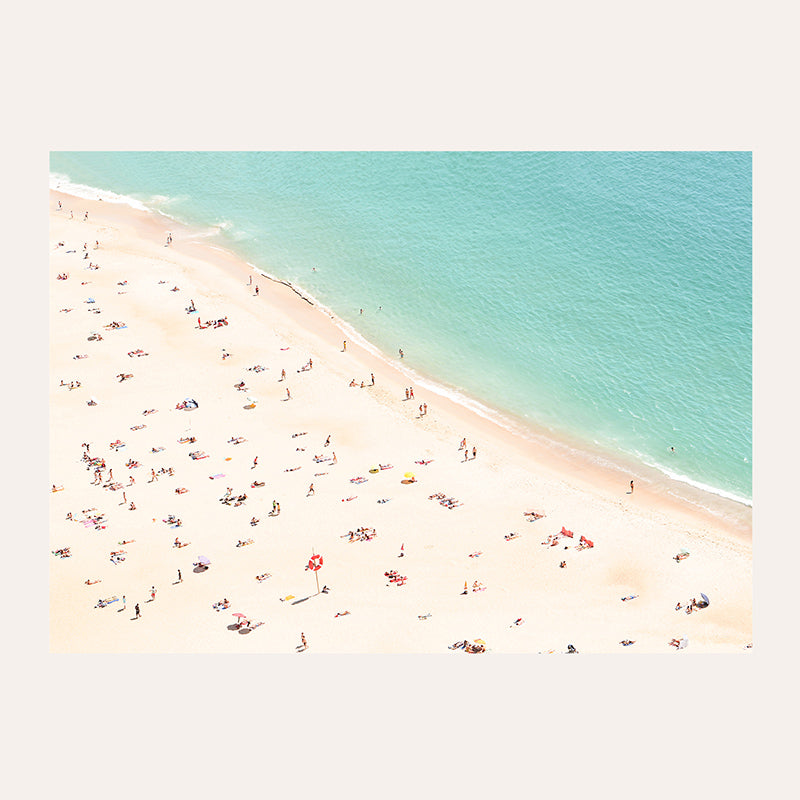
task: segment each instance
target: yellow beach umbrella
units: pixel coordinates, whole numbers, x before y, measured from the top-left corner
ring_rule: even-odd
[[[415,476],[416,475],[412,472],[406,472],[404,475],[405,478],[413,479]]]

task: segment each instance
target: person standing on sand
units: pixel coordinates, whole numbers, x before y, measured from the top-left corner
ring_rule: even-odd
[[[346,351],[347,341],[345,340],[344,339],[343,344],[342,352],[344,352]]]
[[[255,287],[255,295],[258,296],[259,294],[259,288],[257,284]]]
[[[291,399],[291,396],[290,391],[287,387],[286,391],[287,395],[286,399],[289,400]]]
[[[634,488],[634,484],[633,480],[631,480],[630,485],[630,494],[633,494]]]
[[[282,368],[281,373],[280,381],[283,381],[286,377],[285,369],[283,369]]]
[[[123,607],[122,605],[122,610],[125,610],[126,608],[126,599],[125,595],[123,595],[122,599]]]
[[[182,578],[181,571],[180,569],[177,570],[178,576],[178,581],[179,583],[182,582]]]
[[[469,457],[469,453],[468,448],[465,448],[464,452],[465,454],[464,460],[465,462],[467,461]]]
[[[423,403],[423,407],[424,415],[427,415],[427,403]]]
[[[302,650],[306,650],[308,646],[306,638],[303,632],[301,632],[301,636]]]
[[[474,445],[472,452],[472,458],[475,459],[477,455],[477,450],[475,446]]]
[[[150,596],[150,602],[154,601],[156,594],[156,590],[154,586],[151,587]]]
[[[137,619],[141,618],[140,608],[138,603],[136,604],[135,605],[135,619]]]
[[[252,469],[256,468],[258,460],[258,456],[257,455],[254,459],[253,464],[251,468]]]

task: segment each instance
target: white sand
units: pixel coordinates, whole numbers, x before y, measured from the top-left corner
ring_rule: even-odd
[[[447,650],[455,641],[482,639],[489,653],[563,653],[571,643],[582,653],[743,652],[752,639],[752,559],[749,510],[715,501],[714,515],[677,501],[660,487],[640,485],[628,495],[627,476],[568,458],[536,441],[515,435],[434,393],[415,388],[415,399],[405,401],[406,365],[386,363],[344,338],[335,321],[282,285],[256,276],[257,298],[244,265],[173,224],[173,245],[166,247],[164,221],[146,212],[52,192],[50,282],[50,483],[65,488],[50,494],[50,549],[70,547],[71,558],[50,557],[50,648],[52,652],[295,652],[304,631],[311,653],[442,653],[461,658],[463,650]],[[93,485],[82,443],[109,468],[119,490]],[[317,577],[331,591],[318,594],[314,574],[304,568],[313,551],[325,558]],[[706,592],[711,606],[688,615],[674,608]],[[373,540],[349,542],[341,536],[361,526],[376,529]],[[79,523],[88,508],[104,513],[104,529]],[[239,507],[220,503],[227,486],[248,499]],[[428,497],[439,491],[464,503],[449,510]],[[552,547],[541,544],[564,526],[576,534]],[[126,595],[127,603],[94,608],[97,599]],[[198,329],[199,320],[224,318],[228,326]],[[232,629],[239,611],[259,627]],[[465,462],[459,443],[463,436],[478,456]],[[200,403],[195,411],[175,410],[189,396]],[[387,581],[389,569],[408,577],[403,586]],[[336,452],[337,463],[315,463],[313,456]],[[151,471],[171,467],[175,472],[150,483]],[[200,555],[213,562],[203,573],[192,567]],[[547,514],[533,523],[522,515],[532,508]],[[690,641],[681,652],[668,644],[673,637]],[[183,521],[177,530],[163,522],[171,513]],[[222,597],[232,602],[225,612],[211,608]],[[125,562],[112,564],[109,555],[125,549]],[[595,547],[577,550],[581,534]],[[679,563],[672,558],[683,548],[691,555]],[[273,499],[281,504],[281,515],[270,516]],[[415,483],[401,483],[407,470],[416,474]],[[112,321],[125,322],[125,329],[105,329]],[[192,451],[204,451],[209,457],[192,461]],[[185,313],[191,298],[199,313]],[[173,548],[175,536],[191,545]],[[369,473],[380,463],[394,468]],[[86,340],[94,330],[103,341]],[[475,580],[487,588],[471,592]],[[142,619],[132,620],[138,602]]]

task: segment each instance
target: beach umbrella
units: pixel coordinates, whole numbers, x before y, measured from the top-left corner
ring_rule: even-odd
[[[700,595],[705,604],[704,608],[705,607],[706,607],[711,604],[710,603],[709,599],[704,593],[700,593]]]
[[[412,479],[416,476],[415,475],[413,472],[406,472],[404,475],[405,478]]]
[[[200,556],[199,558],[198,556],[198,563],[204,566],[208,566],[212,562],[208,558],[204,556]]]
[[[246,398],[249,402],[254,403],[258,402],[257,401],[257,398],[251,396],[247,396]]]
[[[242,618],[246,619],[247,617],[248,616],[244,614],[239,612],[233,612],[232,615],[238,618]]]
[[[688,640],[686,637],[682,637],[679,642],[677,649],[685,649],[688,645]]]

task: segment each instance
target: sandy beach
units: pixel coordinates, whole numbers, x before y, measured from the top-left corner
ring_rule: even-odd
[[[203,236],[153,213],[50,191],[50,373],[49,533],[50,651],[57,653],[436,653],[459,657],[467,653],[674,653],[749,652],[753,640],[751,509],[715,497],[679,497],[663,484],[630,481],[630,476],[497,424],[412,380],[413,354],[387,361],[352,339],[338,321],[280,282],[261,276],[232,255],[210,246]]]

